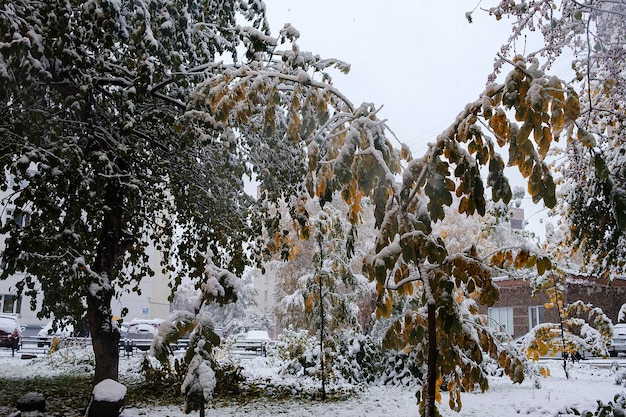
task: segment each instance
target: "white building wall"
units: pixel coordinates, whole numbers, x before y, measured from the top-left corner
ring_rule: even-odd
[[[255,312],[269,318],[276,324],[275,310],[278,303],[276,296],[276,290],[277,280],[275,272],[271,264],[266,269],[264,274],[261,273],[255,274],[254,285],[256,293],[255,298]],[[269,329],[271,333],[270,337],[276,337],[275,330],[277,329]]]
[[[23,296],[12,305],[10,305],[6,302],[9,297],[16,297],[17,292],[16,285],[24,276],[23,274],[16,274],[8,279],[0,282],[0,297],[2,300],[0,303],[0,312],[5,313],[17,313],[20,319],[20,324],[30,326],[36,326],[44,324],[47,321],[43,321],[37,318],[36,313],[40,310],[42,302],[42,298],[40,294],[36,300],[36,310],[30,310],[31,297]]]
[[[168,300],[170,289],[168,285],[169,277],[162,273],[162,268],[159,264],[159,258],[155,249],[151,245],[148,250],[152,249],[150,255],[150,265],[155,273],[153,277],[146,277],[141,281],[139,287],[142,294],[124,292],[118,299],[113,301],[112,306],[114,316],[121,316],[122,308],[127,308],[128,312],[124,319],[127,321],[137,318],[149,319],[156,318],[168,319],[170,309],[170,304]]]

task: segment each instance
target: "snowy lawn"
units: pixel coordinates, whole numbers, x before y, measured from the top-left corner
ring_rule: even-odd
[[[497,416],[501,417],[524,416],[556,416],[567,407],[574,407],[580,410],[596,410],[598,400],[605,402],[612,401],[617,393],[626,393],[625,388],[616,384],[616,376],[626,371],[626,360],[585,360],[571,365],[569,380],[565,379],[560,360],[543,362],[551,371],[550,377],[540,379],[541,388],[537,388],[530,379],[519,385],[514,385],[505,377],[494,377],[490,379],[490,390],[485,393],[465,393],[462,398],[463,408],[458,414],[447,407],[447,393],[443,393],[443,403],[439,406],[443,416]],[[414,387],[370,386],[344,399],[324,402],[308,399],[292,399],[284,400],[268,397],[232,400],[217,400],[207,408],[207,416],[336,416],[347,417],[368,416],[401,417],[418,416]],[[31,380],[38,377],[60,378],[70,376],[79,378],[88,377],[92,369],[90,349],[74,348],[28,360],[13,358],[0,351],[0,380],[4,389],[11,389],[10,380]],[[271,385],[302,387],[312,387],[320,382],[310,380],[306,381],[279,377],[273,360],[269,358],[255,357],[240,360],[246,378]],[[129,417],[158,416],[169,417],[186,417],[179,405],[129,405],[122,416]],[[141,382],[139,367],[141,355],[130,358],[121,358],[120,363],[121,380],[128,384]],[[0,415],[5,415],[16,410],[14,405],[0,404]],[[80,410],[76,410],[76,414],[70,414],[65,410],[65,416],[80,415]],[[50,415],[59,410],[49,409]],[[71,391],[73,387],[67,386],[66,390]]]

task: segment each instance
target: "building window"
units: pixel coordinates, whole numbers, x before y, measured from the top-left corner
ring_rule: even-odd
[[[514,335],[513,318],[513,307],[505,307],[503,308],[488,308],[489,326],[498,332],[505,332],[509,335]]]
[[[15,295],[9,294],[0,294],[0,312],[4,313],[8,313],[19,314],[21,309],[21,299]]]
[[[529,322],[529,330],[533,329],[536,326],[544,322],[544,314],[545,308],[542,304],[537,306],[528,306]]]

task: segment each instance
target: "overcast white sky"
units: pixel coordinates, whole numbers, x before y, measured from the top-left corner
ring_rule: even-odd
[[[474,23],[470,24],[464,14],[476,6],[476,2],[459,0],[433,1],[411,0],[404,1],[356,0],[266,0],[268,18],[275,36],[285,22],[289,22],[301,32],[300,47],[325,57],[338,58],[351,64],[351,71],[347,76],[337,72],[333,83],[357,105],[365,101],[384,106],[380,113],[402,142],[407,143],[416,154],[420,154],[429,140],[435,137],[449,124],[468,102],[476,99],[484,86],[496,53],[508,37],[511,28],[505,23],[496,21],[480,10],[473,12]]]
[[[473,13],[473,24],[468,22],[464,14],[475,8],[479,1],[461,0],[432,1],[418,0],[314,0],[265,0],[268,18],[275,36],[284,23],[291,23],[300,33],[299,47],[324,57],[341,59],[351,64],[351,72],[347,75],[337,72],[333,79],[334,84],[357,105],[363,102],[373,102],[377,107],[384,106],[378,116],[386,120],[400,141],[408,145],[415,156],[421,156],[429,143],[450,124],[467,103],[478,98],[493,68],[494,57],[511,34],[510,22],[504,19],[499,22],[480,9],[493,6],[497,1],[483,1]],[[529,202],[525,204],[526,216],[534,221],[531,230],[543,234],[544,225],[536,222],[546,214]],[[517,46],[520,53],[525,53],[523,44]]]

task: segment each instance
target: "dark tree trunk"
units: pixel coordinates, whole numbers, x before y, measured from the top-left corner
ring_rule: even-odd
[[[104,215],[100,239],[94,264],[91,269],[98,277],[92,276],[87,289],[87,316],[95,357],[95,366],[94,385],[106,379],[118,380],[119,352],[119,331],[112,326],[112,317],[111,302],[114,295],[113,283],[115,279],[114,274],[117,262],[127,249],[130,242],[122,224],[122,208],[124,201],[122,186],[116,179],[111,179],[106,189],[105,198],[105,203],[108,208]]]
[[[436,305],[429,303],[427,307],[428,319],[428,352],[427,375],[427,387],[426,410],[426,417],[435,417],[435,404],[437,375],[437,355],[436,330]]]
[[[91,335],[95,358],[95,373],[93,383],[94,385],[106,379],[118,380],[119,348],[119,332],[113,330],[111,323],[112,318],[111,307],[112,291],[98,293],[96,296],[88,294],[87,299],[87,316]]]

